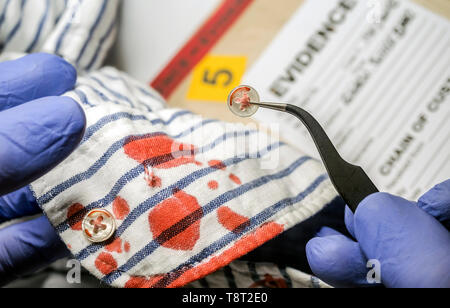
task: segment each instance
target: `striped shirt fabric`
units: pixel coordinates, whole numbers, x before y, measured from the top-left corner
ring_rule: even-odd
[[[108,51],[114,42],[116,31],[119,0],[0,0],[0,52],[15,52],[19,51],[28,53],[37,52],[45,52],[59,55],[73,64],[81,71],[97,69],[101,66]]]
[[[309,276],[295,278],[299,271],[232,262],[285,231],[315,214],[337,196],[321,164],[288,145],[251,127],[203,118],[188,111],[169,108],[158,93],[112,67],[100,68],[114,37],[118,0],[0,0],[0,40],[2,51],[1,59],[13,58],[19,53],[42,51],[61,55],[77,67],[79,75],[75,89],[65,94],[78,102],[85,110],[87,121],[85,136],[77,150],[60,165],[30,185],[39,204],[71,252],[88,271],[105,283],[117,287],[180,287],[195,281],[200,286],[212,286],[217,279],[225,279],[230,287],[264,287],[268,285],[295,286],[294,281],[308,281],[304,286],[323,286],[319,281]],[[81,223],[87,212],[95,209],[105,209],[114,215],[117,229],[112,239],[102,243],[91,243],[82,230]],[[214,272],[222,278],[204,277]]]

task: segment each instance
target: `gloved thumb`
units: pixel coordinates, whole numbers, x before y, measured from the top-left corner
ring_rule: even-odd
[[[401,198],[384,193],[378,193],[370,196],[361,202],[354,216],[354,232],[357,240],[365,256],[369,259],[377,260],[381,265],[380,273],[383,284],[388,287],[450,287],[450,275],[449,271],[450,265],[450,234],[441,223],[420,208],[414,203]]]
[[[450,180],[448,180],[435,186],[421,197],[418,202],[418,206],[425,211],[437,219],[448,229],[450,229]]]

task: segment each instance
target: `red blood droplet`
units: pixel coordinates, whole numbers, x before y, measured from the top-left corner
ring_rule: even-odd
[[[113,212],[116,218],[120,220],[122,220],[129,214],[130,210],[129,206],[126,200],[118,196],[114,201],[113,204]]]
[[[108,253],[102,252],[97,258],[95,261],[95,265],[96,267],[102,274],[107,275],[116,270],[118,266],[116,261],[112,255]]]
[[[212,160],[208,162],[208,165],[213,168],[221,170],[226,170],[226,166],[222,161],[216,160]]]
[[[161,187],[162,183],[161,179],[154,174],[153,172],[149,172],[147,166],[144,166],[146,177],[147,184],[152,188]]]
[[[212,182],[211,180],[208,184],[208,186],[211,190],[215,190],[218,189],[219,185],[217,181],[212,180]]]
[[[240,233],[246,228],[250,225],[250,223],[249,219],[243,216],[236,213],[232,210],[229,208],[225,206],[224,206],[218,209],[218,219],[221,224],[228,230],[238,234]]]
[[[125,242],[124,247],[125,252],[129,252],[130,250],[130,243],[129,242]]]
[[[87,211],[83,205],[78,203],[76,203],[69,207],[67,214],[67,219],[70,226],[72,230],[81,231],[82,229],[82,221],[84,217],[87,213]]]
[[[179,143],[165,135],[156,135],[152,136],[131,138],[124,147],[125,153],[131,158],[143,164],[150,165],[155,168],[164,169],[172,168],[191,163],[196,163],[195,158],[195,154],[196,148],[192,145]]]
[[[105,248],[107,251],[112,252],[122,253],[122,249],[121,248],[122,244],[122,240],[119,238],[117,238],[110,244],[105,247]]]
[[[235,183],[239,185],[241,185],[242,182],[241,181],[239,177],[234,174],[230,174],[229,176],[230,180],[231,180]]]
[[[158,205],[150,212],[149,217],[150,228],[154,238],[164,247],[179,250],[191,250],[195,245],[200,236],[200,219],[203,214],[203,212],[196,198],[182,191],[177,191],[173,198],[168,199]],[[168,229],[183,220],[183,223],[178,226],[183,231],[177,231],[177,228],[171,229],[173,232],[165,231]],[[191,219],[185,219],[188,215],[192,215]]]

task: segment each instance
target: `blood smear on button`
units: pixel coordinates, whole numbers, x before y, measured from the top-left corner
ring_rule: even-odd
[[[259,103],[260,101],[258,93],[252,88],[248,86],[239,86],[231,92],[228,98],[229,105],[229,109],[236,115],[242,117],[249,117],[256,113],[258,106],[252,103]]]

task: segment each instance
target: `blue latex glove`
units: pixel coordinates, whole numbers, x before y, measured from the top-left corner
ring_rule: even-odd
[[[450,233],[446,228],[450,222],[450,180],[436,186],[419,199],[419,202],[411,202],[398,197],[383,193],[373,194],[362,201],[354,215],[347,207],[345,217],[347,228],[357,241],[349,238],[329,228],[325,228],[320,231],[317,237],[309,241],[306,248],[308,261],[314,273],[326,282],[336,287],[368,286],[367,275],[370,269],[366,267],[368,260],[377,259],[381,265],[380,276],[382,284],[387,287],[450,287]]]
[[[80,142],[84,132],[86,120],[83,110],[75,101],[67,97],[57,97],[74,88],[76,80],[76,71],[72,66],[61,58],[46,54],[33,54],[17,60],[0,63],[0,223],[14,219],[41,213],[34,197],[27,185],[49,171],[68,156]],[[46,218],[42,217],[8,227],[0,230],[0,286],[32,272],[68,254],[67,250]]]

